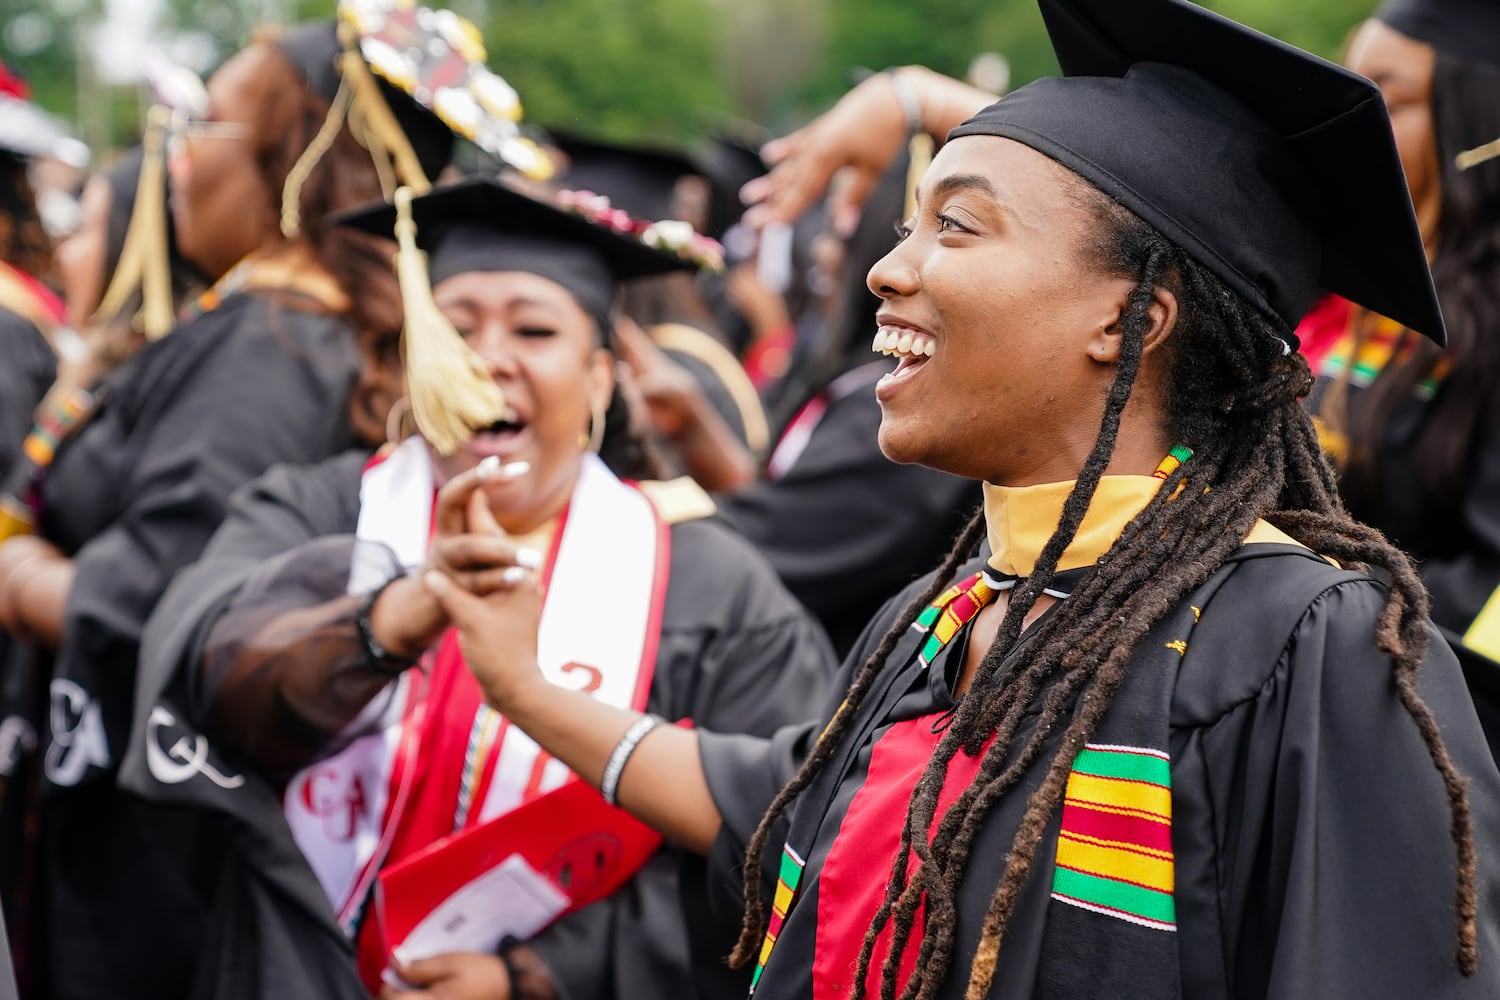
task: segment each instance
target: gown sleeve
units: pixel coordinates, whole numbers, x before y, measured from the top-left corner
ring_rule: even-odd
[[[161,692],[172,688],[192,723],[274,778],[321,752],[346,720],[389,682],[389,678],[365,669],[354,617],[355,599],[345,595],[354,557],[395,559],[377,546],[357,546],[351,535],[357,521],[359,477],[366,455],[355,450],[315,466],[274,468],[233,495],[226,518],[199,561],[178,575],[148,624],[142,657],[140,705],[154,705]],[[352,672],[367,684],[345,683]],[[349,698],[359,702],[353,709],[339,709]],[[314,691],[327,691],[328,697],[312,698]]]
[[[225,342],[156,399],[149,399],[133,433],[134,461],[119,488],[118,515],[73,554],[75,577],[65,608],[64,635],[56,670],[59,675],[87,677],[100,686],[125,689],[95,692],[107,715],[127,716],[143,626],[177,571],[197,558],[224,517],[229,494],[276,463],[314,462],[336,453],[348,443],[345,402],[354,370],[353,350],[337,364],[318,356],[348,336],[341,324],[320,318],[286,316],[286,325],[317,322],[312,344],[283,344],[272,331],[200,329],[196,336],[222,336]]]
[[[1207,639],[1195,631],[1174,698],[1173,837],[1176,856],[1179,944],[1185,996],[1391,1000],[1420,997],[1438,1000],[1493,996],[1500,942],[1500,777],[1486,747],[1453,654],[1434,634],[1421,673],[1420,692],[1432,708],[1454,764],[1466,776],[1479,860],[1479,974],[1466,981],[1456,970],[1454,847],[1450,839],[1448,797],[1415,723],[1398,700],[1389,659],[1374,646],[1374,627],[1386,599],[1381,585],[1366,579],[1334,585],[1312,602],[1270,671],[1240,670],[1229,642],[1252,616],[1204,615],[1203,623],[1239,619],[1208,648],[1232,650],[1224,656],[1195,661],[1190,649]],[[1255,644],[1255,636],[1237,636],[1240,647]]]
[[[50,347],[34,325],[14,313],[0,307],[0,488],[6,487],[21,451],[21,445],[32,427],[35,409],[54,380],[56,372],[56,359]]]
[[[671,721],[690,719],[695,728],[711,728],[762,741],[786,724],[802,723],[825,697],[835,663],[825,636],[745,542],[712,521],[695,521],[673,526],[671,568],[658,661],[647,708]],[[749,981],[723,966],[737,929],[716,920],[707,907],[705,860],[670,845],[659,851],[625,888],[600,903],[562,920],[529,944],[547,966],[559,996],[576,1000],[625,999],[644,995],[710,997],[742,995]]]

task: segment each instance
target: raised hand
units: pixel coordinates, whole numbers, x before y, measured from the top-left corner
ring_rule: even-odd
[[[541,616],[542,594],[536,571],[541,566],[541,554],[514,547],[483,502],[469,502],[467,516],[470,533],[492,540],[492,553],[509,555],[507,564],[479,571],[467,578],[478,585],[466,586],[465,578],[431,568],[422,574],[422,584],[430,600],[434,601],[445,620],[458,630],[461,650],[468,666],[480,684],[488,702],[501,711],[521,687],[529,683],[545,683],[537,663],[537,633]]]
[[[482,487],[488,481],[519,476],[528,470],[524,461],[502,466],[498,460],[487,459],[474,468],[450,479],[438,492],[434,522],[434,535],[421,573],[439,575],[479,597],[504,587],[542,564],[541,553],[514,545],[490,514]],[[376,638],[389,651],[402,656],[415,656],[433,642],[449,624],[449,618],[429,589],[415,577],[396,581],[381,595],[371,611],[370,624]]]

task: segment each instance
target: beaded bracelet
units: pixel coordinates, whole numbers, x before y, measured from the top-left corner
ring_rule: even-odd
[[[903,78],[899,68],[891,68],[884,71],[884,75],[888,78],[906,120],[909,134],[916,134],[924,131],[923,115],[919,97],[908,81]]]
[[[602,774],[599,790],[606,803],[612,806],[617,805],[617,795],[618,785],[626,764],[643,738],[664,721],[661,717],[651,714],[645,714],[634,722],[622,736],[612,751]]]

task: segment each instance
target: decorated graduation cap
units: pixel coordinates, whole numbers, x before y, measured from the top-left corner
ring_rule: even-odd
[[[1444,343],[1444,326],[1383,100],[1377,88],[1364,78],[1183,0],[1040,0],[1041,10],[1065,77],[1040,80],[1014,92],[952,131],[949,136],[994,135],[1024,143],[1068,168],[1140,216],[1270,319],[1287,340],[1320,289],[1332,291]]]
[[[474,178],[415,196],[403,187],[393,203],[356,210],[338,219],[343,224],[398,239],[397,269],[406,315],[402,344],[412,414],[425,438],[442,453],[451,453],[474,432],[504,417],[504,401],[481,359],[460,338],[432,300],[431,285],[464,272],[525,271],[543,276],[566,288],[607,334],[615,295],[622,281],[677,270],[722,265],[721,251],[714,242],[696,234],[685,223],[639,221],[598,195],[560,191],[554,205],[536,200],[489,178]]]
[[[1390,0],[1375,13],[1375,18],[1401,34],[1432,46],[1440,51],[1500,69],[1500,3],[1495,0]],[[1459,170],[1467,170],[1500,157],[1500,136],[1493,141],[1460,153],[1455,160]]]
[[[283,195],[282,231],[291,239],[300,229],[297,204],[302,182],[327,149],[341,124],[347,123],[374,158],[383,179],[391,178],[421,194],[450,161],[455,134],[469,140],[504,164],[536,178],[545,178],[551,171],[549,159],[518,128],[522,110],[516,91],[484,65],[486,53],[479,31],[470,21],[450,11],[425,7],[410,0],[340,0],[336,22],[311,24],[294,29],[278,43],[310,89],[330,102],[325,124],[288,176]]]
[[[566,169],[559,175],[559,181],[571,190],[592,192],[607,197],[615,207],[642,219],[664,219],[673,215],[673,193],[679,179],[699,174],[699,168],[686,153],[668,147],[617,143],[562,129],[547,129],[550,139],[567,157]]]

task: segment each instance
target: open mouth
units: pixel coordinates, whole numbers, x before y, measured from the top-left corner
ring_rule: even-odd
[[[877,329],[871,348],[878,353],[899,358],[899,363],[889,377],[898,378],[908,375],[923,365],[934,355],[937,343],[935,338],[924,332],[898,326],[883,325]]]
[[[495,454],[507,458],[520,441],[529,426],[527,420],[512,411],[506,418],[495,422],[476,432],[471,441],[471,449],[485,455]]]

